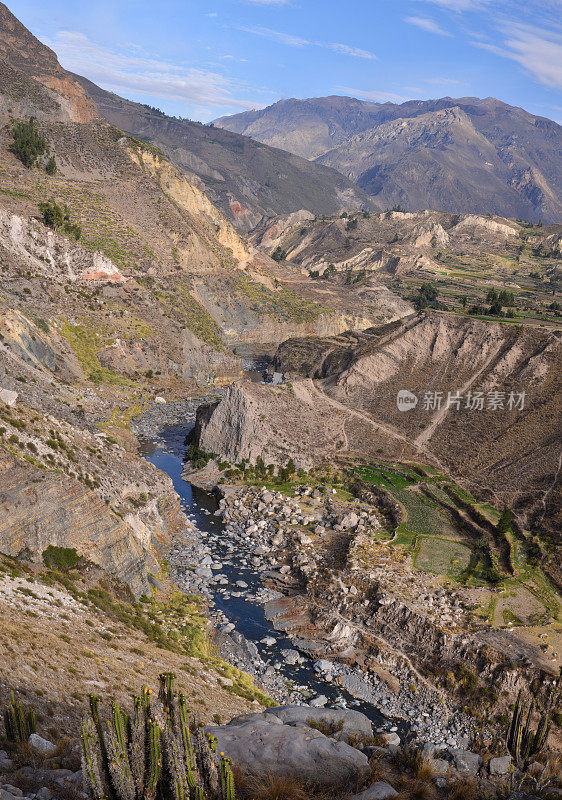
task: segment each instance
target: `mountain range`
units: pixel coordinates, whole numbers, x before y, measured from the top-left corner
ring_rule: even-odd
[[[400,104],[368,102],[349,97],[331,96],[304,100],[286,99],[260,110],[244,112],[215,120],[215,125],[299,155],[338,170],[371,196],[381,210],[398,205],[410,211],[427,208],[454,213],[489,213],[535,221],[558,222],[562,214],[562,127],[555,122],[491,98],[446,98],[425,101],[415,100]]]
[[[318,214],[333,214],[345,208],[372,208],[371,199],[351,181],[332,169],[281,150],[258,143],[250,138],[199,123],[167,116],[156,109],[124,99],[97,86],[85,78],[69,73],[59,64],[56,54],[36,38],[10,11],[4,4],[0,3],[0,115],[18,118],[34,115],[37,119],[85,123],[101,117],[125,132],[156,146],[200,188],[239,228],[251,228],[265,216],[289,213],[304,208]]]

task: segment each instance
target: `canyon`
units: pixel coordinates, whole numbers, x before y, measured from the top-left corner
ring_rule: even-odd
[[[380,759],[386,779],[408,797],[407,779],[423,771],[400,759],[431,760],[425,792],[444,798],[469,775],[482,791],[503,791],[492,761],[506,751],[502,732],[519,690],[533,694],[539,712],[552,715],[549,748],[560,748],[560,712],[549,705],[562,664],[560,543],[561,233],[557,204],[544,198],[531,206],[527,191],[511,190],[496,214],[474,206],[432,211],[433,195],[422,195],[419,211],[383,210],[397,195],[392,183],[374,200],[355,184],[341,153],[360,148],[377,114],[379,138],[409,109],[358,106],[360,129],[332,133],[298,155],[260,144],[239,133],[175,118],[112,94],[63,69],[57,58],[0,3],[0,638],[6,661],[0,667],[0,688],[37,707],[42,733],[62,742],[51,767],[79,784],[77,752],[60,734],[78,735],[89,692],[100,690],[127,706],[130,693],[172,671],[188,690],[198,717],[248,770],[259,768],[259,748],[295,747],[295,763],[277,758],[278,779],[300,768],[305,781],[318,757],[342,765],[345,794],[368,791]],[[470,111],[440,100],[426,115],[412,112],[403,128],[430,125],[470,128]],[[0,753],[0,794],[7,800],[21,774],[18,748]],[[44,139],[43,151],[27,166],[16,145],[17,122]],[[35,764],[33,782],[19,790],[39,800],[59,799]],[[328,158],[351,177],[306,158]],[[492,103],[478,105],[485,124]],[[335,785],[335,766],[323,782]],[[534,117],[535,130],[552,129]],[[397,401],[406,392],[409,410]]]

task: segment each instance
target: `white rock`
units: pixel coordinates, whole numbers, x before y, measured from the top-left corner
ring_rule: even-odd
[[[31,748],[36,752],[47,757],[53,756],[57,749],[56,745],[49,741],[34,733],[30,735],[28,742]]]
[[[18,392],[9,390],[4,388],[0,388],[0,400],[5,404],[10,407],[14,406],[17,400],[18,396]]]
[[[309,705],[312,707],[322,707],[326,705],[328,701],[328,698],[324,695],[318,695],[310,701]]]

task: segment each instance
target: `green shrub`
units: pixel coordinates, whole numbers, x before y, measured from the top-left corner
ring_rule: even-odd
[[[42,555],[44,564],[48,567],[63,571],[67,571],[77,566],[80,560],[80,557],[74,548],[67,548],[50,545],[44,550]]]
[[[56,174],[57,170],[57,167],[56,162],[54,156],[51,156],[48,160],[46,166],[45,165],[45,170],[47,174],[52,175]]]
[[[45,225],[57,231],[62,230],[72,239],[77,240],[81,238],[81,228],[79,224],[71,222],[69,209],[65,204],[59,205],[53,197],[50,200],[39,204],[39,209],[41,212],[43,221]]]
[[[28,122],[19,122],[14,125],[13,130],[13,141],[11,150],[28,169],[37,164],[39,160],[48,150],[46,140],[38,131],[35,118],[31,117]]]

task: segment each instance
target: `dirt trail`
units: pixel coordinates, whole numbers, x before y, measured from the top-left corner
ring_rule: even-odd
[[[431,421],[418,437],[412,442],[416,447],[423,449],[439,425],[444,421],[448,414],[450,407],[446,404],[436,412]],[[488,367],[493,360],[497,357],[505,345],[502,342],[489,356],[479,370],[475,373],[462,385],[458,391],[461,397],[467,392],[480,376]]]
[[[428,450],[423,446],[403,435],[388,425],[383,424],[363,413],[347,406],[330,397],[314,382],[312,386],[315,392],[326,402],[331,406],[348,416],[353,416],[365,422],[377,430],[401,442],[409,447],[414,446],[417,451],[424,456],[443,471],[447,472],[447,468]],[[348,439],[344,429],[345,425],[345,419],[342,425],[342,430],[346,447],[348,447]]]

